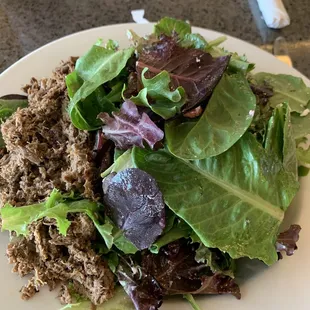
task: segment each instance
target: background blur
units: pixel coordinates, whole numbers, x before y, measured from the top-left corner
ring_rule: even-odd
[[[273,41],[279,36],[284,36],[288,44],[288,51],[296,68],[310,78],[310,0],[283,0],[291,19],[291,25],[281,30],[274,30],[267,28],[261,16],[256,0],[151,0],[147,1],[135,0],[0,0],[0,73],[20,58],[41,46],[60,37],[82,30],[109,24],[133,22],[130,10],[145,9],[145,17],[150,21],[156,21],[162,17],[167,16],[190,20],[193,25],[219,31],[239,38],[252,43],[272,53]]]

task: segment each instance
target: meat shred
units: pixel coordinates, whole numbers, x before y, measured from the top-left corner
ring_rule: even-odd
[[[0,155],[0,208],[8,202],[15,206],[20,207],[46,199],[54,188],[64,192],[76,191],[86,198],[96,200],[98,197],[95,190],[95,186],[99,177],[99,170],[96,166],[93,153],[94,135],[77,129],[73,126],[66,111],[69,100],[66,89],[65,76],[74,70],[76,59],[71,59],[55,70],[52,77],[39,80],[32,78],[31,83],[23,88],[28,95],[29,104],[27,108],[17,110],[13,115],[2,124],[1,129],[6,148]],[[13,271],[22,276],[33,275],[21,291],[23,299],[28,300],[44,285],[48,285],[53,290],[58,284],[62,285],[60,300],[65,303],[72,302],[70,292],[75,292],[89,299],[95,306],[112,297],[114,289],[114,276],[108,267],[106,261],[92,249],[91,244],[96,239],[97,233],[92,221],[84,214],[69,215],[72,224],[69,228],[66,236],[59,234],[54,220],[45,218],[30,225],[30,234],[26,237],[18,237],[8,245],[7,254],[10,263],[14,264]]]
[[[75,292],[89,299],[94,305],[98,305],[112,297],[114,289],[114,276],[101,256],[97,255],[91,247],[91,242],[95,240],[96,236],[96,230],[91,220],[85,214],[75,214],[70,220],[73,222],[69,228],[66,236],[60,235],[58,232],[55,221],[46,219],[38,221],[30,225],[30,233],[28,237],[14,239],[8,246],[7,253],[10,263],[14,264],[13,271],[18,273],[22,277],[29,274],[34,275],[21,290],[22,298],[27,300],[33,296],[42,286],[46,284],[53,290],[59,283],[63,284],[60,298],[62,302],[67,303],[72,302],[68,287],[69,285],[73,286]]]
[[[0,159],[0,203],[9,202],[14,205],[19,206],[39,201],[47,197],[54,188],[64,191],[77,191],[87,198],[95,198],[94,189],[94,183],[98,175],[93,163],[92,145],[94,141],[88,132],[76,129],[72,124],[66,111],[69,99],[67,93],[65,81],[65,76],[74,69],[75,60],[71,59],[55,70],[52,77],[39,80],[32,78],[31,83],[23,88],[28,95],[29,107],[20,109],[1,125],[1,129],[8,153]]]

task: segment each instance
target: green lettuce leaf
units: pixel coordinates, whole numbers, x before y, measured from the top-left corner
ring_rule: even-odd
[[[188,224],[187,224],[183,221],[178,219],[177,223],[170,229],[168,230],[164,230],[162,234],[159,238],[150,248],[150,252],[157,254],[159,253],[160,248],[172,242],[182,238],[187,238],[191,235],[192,230]]]
[[[207,46],[205,50],[210,53],[213,57],[218,57],[222,56],[231,55],[231,57],[228,68],[233,72],[241,72],[245,74],[254,69],[255,65],[256,64],[250,63],[248,62],[246,57],[245,55],[241,56],[236,53],[233,53],[228,51],[223,48],[213,45],[209,45],[211,46]]]
[[[292,113],[291,114],[291,119],[293,131],[293,134],[295,139],[299,139],[304,137],[310,134],[310,113],[307,114],[303,116],[301,114],[294,112]],[[308,109],[307,107],[306,111]]]
[[[246,256],[259,259],[270,265],[276,262],[278,258],[275,248],[276,237],[285,212],[299,188],[299,184],[291,173],[286,172],[279,160],[263,148],[256,140],[253,135],[246,133],[237,143],[224,153],[218,156],[191,162],[184,161],[175,157],[163,150],[156,152],[144,149],[133,148],[133,159],[136,166],[151,174],[156,180],[164,196],[165,202],[178,216],[188,223],[206,247],[217,248],[235,258]]]
[[[269,99],[270,105],[274,108],[279,104],[286,102],[289,106],[292,112],[296,112],[301,113],[305,110],[310,100],[310,88],[306,86],[302,79],[294,76],[282,74],[277,75],[263,72],[259,72],[253,76],[254,80],[259,84],[266,85],[272,88],[274,95]]]
[[[92,116],[100,110],[103,112],[111,112],[111,106],[106,107],[96,101],[94,102],[89,100],[88,103],[92,102],[92,105],[84,104],[82,109],[79,105],[84,101],[103,84],[116,78],[126,66],[127,62],[134,52],[134,48],[130,48],[117,51],[113,49],[94,45],[85,55],[78,59],[76,66],[76,73],[72,76],[68,78],[68,88],[75,88],[71,92],[71,98],[68,111],[73,124],[80,129],[92,130],[98,128],[97,119]],[[77,85],[78,76],[83,82],[78,88]],[[74,82],[75,86],[72,85],[71,78]],[[103,94],[99,90],[101,98]],[[86,113],[87,119],[85,116]]]
[[[304,177],[308,175],[310,168],[305,167],[303,166],[299,166],[298,169],[298,176],[300,177]]]
[[[253,117],[256,105],[256,99],[250,88],[245,76],[240,73],[231,75],[225,74],[217,85],[203,114],[199,120],[187,120],[177,119],[166,123],[165,130],[167,145],[170,152],[176,156],[185,159],[201,159],[217,155],[229,149],[244,133],[250,125]]]
[[[113,103],[106,94],[102,87],[97,87],[88,97],[83,100],[79,101],[72,110],[70,114],[71,120],[74,126],[82,130],[92,130],[100,128],[102,125],[102,123],[97,117],[100,112],[106,112],[110,113],[117,110]],[[81,88],[83,84],[83,80],[79,77],[77,72],[73,70],[73,72],[66,76],[66,83],[68,91],[69,98],[72,99],[77,91]]]
[[[119,48],[119,43],[115,40],[109,39],[105,45],[106,50],[107,49],[116,50]],[[100,45],[102,44],[97,44]]]
[[[171,118],[181,111],[181,107],[186,103],[186,97],[185,90],[180,85],[177,89],[173,90],[170,89],[170,74],[166,71],[162,71],[157,75],[149,79],[145,78],[145,74],[148,70],[148,68],[144,68],[142,72],[142,83],[144,87],[137,96],[134,96],[129,99],[137,105],[144,106],[149,108],[155,113],[161,116],[162,118],[167,119]],[[152,99],[153,103],[151,105],[148,98]]]
[[[8,203],[7,202],[1,210],[0,208],[0,213],[2,220],[2,230],[15,231],[19,235],[25,235],[29,234],[28,225],[42,218],[47,217],[55,219],[58,229],[61,234],[65,235],[71,223],[67,218],[68,213],[84,212],[92,218],[97,219],[94,213],[100,210],[100,205],[95,202],[86,199],[75,201],[66,201],[66,196],[63,196],[58,190],[53,190],[48,199],[44,202],[22,207],[15,207]]]
[[[27,97],[20,95],[6,95],[8,96],[1,97],[0,100],[0,118],[1,122],[3,122],[9,117],[19,108],[24,108],[28,106],[28,101]]]
[[[104,302],[102,305],[96,306],[96,310],[135,310],[135,308],[131,300],[125,292],[123,288],[120,286],[118,286],[115,291],[114,296],[110,299]],[[66,305],[59,310],[63,310],[71,309],[75,310],[83,310],[92,309],[93,307],[92,303],[89,301],[84,300],[75,303]]]
[[[132,243],[132,242],[127,239],[124,235],[123,231],[116,226],[107,216],[105,219],[106,223],[112,226],[112,232],[111,236],[113,245],[114,245],[121,251],[125,254],[135,254],[138,250]]]
[[[19,108],[24,108],[28,106],[28,101],[27,97],[19,95],[6,95],[8,96],[1,97],[0,100],[0,124],[4,122]],[[5,145],[2,135],[1,131],[0,134],[0,148],[6,147],[5,146]]]
[[[285,104],[278,105],[273,112],[273,114],[269,121],[268,126],[265,144],[265,148],[269,151],[277,155],[278,159],[282,162],[285,169],[290,172],[297,177],[297,166],[298,168],[296,153],[296,143],[294,138],[293,133],[291,122],[290,108],[287,103],[283,103]]]
[[[162,34],[164,34],[168,36],[172,36],[176,34],[182,39],[186,34],[190,34],[191,32],[191,25],[188,23],[184,21],[169,17],[163,17],[154,27],[154,33],[159,36]]]
[[[291,113],[291,120],[293,135],[296,141],[296,147],[297,145],[296,153],[298,161],[300,165],[304,165],[308,167],[310,164],[310,140],[309,142],[310,134],[310,116],[309,109],[310,107],[308,103],[307,108],[300,114],[296,112]]]
[[[108,217],[106,217],[103,224],[100,223],[98,212],[102,211],[102,205],[99,204],[86,199],[80,200],[73,200],[67,194],[62,194],[57,190],[54,189],[46,201],[41,203],[20,207],[14,207],[8,203],[0,210],[0,214],[2,219],[2,230],[16,231],[17,235],[22,235],[26,236],[29,232],[28,225],[36,221],[45,217],[56,219],[56,224],[60,234],[66,235],[68,229],[72,222],[66,218],[69,213],[84,213],[88,215],[93,222],[97,230],[105,242],[107,249],[110,250],[113,245],[126,254],[134,254],[137,250],[135,246],[126,238],[124,236],[122,231],[118,229]]]
[[[187,33],[187,35],[186,33],[181,41],[180,40],[180,45],[183,47],[188,48],[205,49],[208,44],[204,37],[199,34],[193,33]]]
[[[309,168],[310,166],[310,139],[309,141],[310,136],[309,134],[305,136],[296,140],[297,149],[296,150],[296,155],[300,166],[305,166]]]
[[[104,178],[110,174],[111,173],[116,172],[116,173],[126,169],[128,168],[132,168],[133,167],[132,158],[132,149],[127,149],[123,154],[118,157],[112,165],[101,174],[101,177]]]
[[[206,247],[202,244],[201,243],[199,247],[196,251],[196,253],[195,260],[199,263],[204,263],[208,266],[209,266],[211,270],[214,274],[217,273],[221,273],[228,276],[232,278],[234,278],[234,273],[236,268],[235,263],[235,261],[226,253],[221,252],[217,249],[211,249]]]
[[[191,306],[193,310],[201,310],[201,309],[192,295],[193,294],[185,294],[184,293],[183,298],[187,300]]]

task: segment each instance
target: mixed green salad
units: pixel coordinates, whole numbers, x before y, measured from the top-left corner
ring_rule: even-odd
[[[310,90],[300,78],[283,74],[253,73],[254,64],[247,61],[246,57],[232,53],[219,46],[226,38],[209,41],[192,31],[189,23],[165,17],[155,25],[153,34],[142,38],[132,31],[128,32],[132,47],[122,49],[114,39],[104,43],[100,40],[84,55],[78,59],[74,71],[65,78],[70,101],[68,113],[72,122],[77,129],[97,132],[97,149],[107,140],[113,141],[114,163],[102,173],[102,198],[99,202],[83,199],[72,193],[61,193],[56,188],[45,202],[21,208],[6,204],[1,210],[2,228],[26,236],[29,224],[43,217],[56,219],[59,232],[65,235],[71,223],[67,214],[77,212],[87,213],[104,241],[96,249],[108,263],[115,276],[115,282],[121,285],[137,310],[154,310],[160,307],[165,297],[171,295],[183,295],[195,309],[200,309],[192,296],[199,294],[231,294],[240,299],[241,293],[235,278],[236,262],[240,257],[262,260],[268,267],[282,258],[280,251],[292,256],[295,249],[300,227],[293,224],[287,231],[281,232],[280,227],[286,211],[299,189],[299,176],[307,173],[310,157],[308,140],[310,132]]]

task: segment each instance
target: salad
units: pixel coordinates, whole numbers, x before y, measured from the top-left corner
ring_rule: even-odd
[[[282,259],[282,254],[292,255],[296,249],[301,226],[294,224],[286,231],[279,230],[285,213],[299,189],[299,177],[307,174],[310,158],[308,138],[310,133],[310,90],[300,78],[284,74],[252,73],[255,65],[242,56],[219,47],[226,37],[210,41],[192,31],[189,23],[166,17],[157,22],[152,33],[144,38],[129,30],[130,48],[121,49],[115,40],[95,43],[86,54],[63,63],[49,79],[33,80],[23,88],[28,96],[10,95],[0,98],[1,129],[0,192],[2,230],[11,232],[7,255],[15,273],[33,276],[21,290],[23,300],[31,298],[46,284],[52,289],[61,284],[60,299],[64,309],[103,305],[104,310],[112,308],[146,310],[158,310],[167,296],[182,295],[197,310],[196,295],[231,294],[240,300],[241,294],[235,275],[238,267],[242,269],[239,258],[257,259],[270,266]]]

